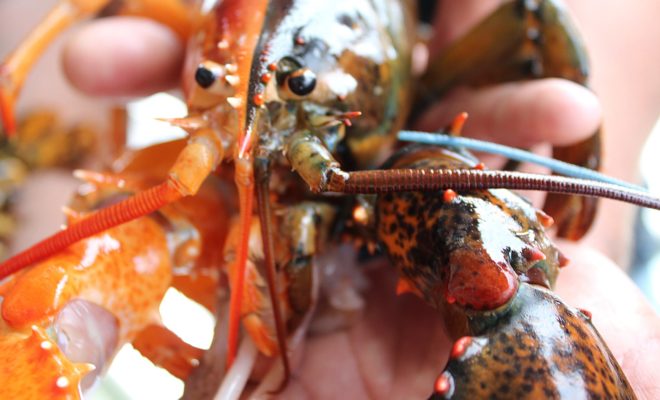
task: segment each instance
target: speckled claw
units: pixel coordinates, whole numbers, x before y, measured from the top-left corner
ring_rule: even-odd
[[[591,398],[626,399],[635,398],[630,385],[616,362],[596,331],[580,311],[568,308],[552,292],[527,284],[522,284],[510,308],[498,316],[495,323],[483,323],[487,319],[493,319],[492,315],[477,316],[470,324],[477,336],[469,339],[462,338],[457,340],[446,368],[440,376],[443,383],[451,381],[451,391],[448,384],[435,384],[431,399],[450,399],[512,398],[519,399],[553,398]],[[438,386],[446,390],[438,391]]]

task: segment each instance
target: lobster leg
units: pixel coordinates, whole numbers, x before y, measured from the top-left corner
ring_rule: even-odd
[[[279,303],[283,302],[286,306],[279,306],[283,309],[288,333],[296,330],[314,304],[313,281],[313,257],[318,251],[323,232],[328,232],[335,213],[334,208],[323,203],[305,202],[285,210],[285,216],[275,238],[274,245],[278,258],[274,260],[280,266],[278,279],[286,283],[286,287],[277,293]],[[257,219],[253,219],[250,230],[250,256],[246,273],[247,277],[242,302],[242,317],[243,323],[256,345],[263,354],[270,356],[277,354],[279,350],[275,337],[274,319],[268,298],[270,296],[267,290],[263,270],[263,250],[260,245],[261,230]],[[233,265],[238,237],[239,226],[234,223],[227,243],[225,257],[227,265]],[[235,274],[235,270],[229,268],[230,278]]]
[[[314,306],[318,288],[318,284],[314,282],[313,257],[319,250],[325,234],[330,231],[330,225],[334,219],[335,209],[324,203],[304,202],[282,210],[284,215],[278,224],[271,223],[271,227],[279,227],[276,232],[272,232],[273,262],[278,266],[276,280],[284,285],[276,294],[276,301],[269,300],[271,293],[266,282],[267,268],[266,261],[267,249],[261,245],[268,245],[259,220],[255,218],[251,222],[249,256],[247,264],[246,276],[241,303],[241,319],[246,330],[261,353],[271,357],[280,353],[284,358],[289,356],[281,353],[282,345],[279,336],[273,304],[281,310],[286,327],[284,333],[289,336],[302,326],[305,317]],[[226,246],[225,261],[229,267],[230,282],[234,283],[236,248],[239,242],[239,225],[234,223]]]
[[[587,80],[588,68],[584,47],[570,20],[558,1],[552,0],[515,0],[504,4],[462,38],[451,45],[431,63],[420,85],[427,91],[422,94],[427,100],[444,94],[457,85],[481,86],[509,81],[555,77],[567,79],[585,85]],[[576,240],[585,235],[595,216],[597,200],[549,194],[544,208],[557,220],[558,235]],[[554,147],[554,157],[573,164],[595,169],[600,168],[600,128],[590,138],[570,146]]]
[[[16,129],[14,110],[16,100],[29,72],[51,42],[62,32],[76,22],[94,15],[102,11],[113,0],[61,0],[47,15],[42,21],[15,50],[0,65],[0,117],[7,133],[11,135]],[[182,2],[178,0],[157,1],[153,0],[131,0],[117,2],[118,7],[109,7],[108,12],[120,13],[126,15],[147,16],[169,26],[183,38],[187,37],[190,18],[190,14]]]
[[[322,244],[326,242],[330,228],[335,216],[336,210],[327,204],[311,202],[304,202],[289,209],[283,225],[284,232],[288,235],[291,258],[284,269],[288,284],[287,295],[292,314],[287,327],[292,333],[302,322],[305,316],[312,308],[315,302],[315,295],[312,289],[316,285],[313,281],[313,257],[322,250]]]
[[[190,374],[193,368],[196,367],[203,354],[203,350],[190,345],[185,342],[170,330],[160,325],[150,325],[141,331],[133,341],[133,345],[142,355],[150,360],[155,364],[165,369],[173,375],[180,379],[185,380]]]

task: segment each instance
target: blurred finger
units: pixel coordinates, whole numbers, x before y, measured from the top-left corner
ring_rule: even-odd
[[[545,79],[537,81],[519,82],[504,84],[476,90],[468,89],[457,91],[432,106],[418,121],[415,128],[427,131],[436,131],[446,126],[458,113],[465,111],[471,116],[465,126],[464,134],[509,145],[528,147],[541,142],[547,142],[557,145],[566,145],[588,137],[599,127],[601,119],[601,106],[595,95],[584,87],[562,79]]]
[[[176,84],[180,73],[183,55],[183,45],[175,34],[163,25],[144,19],[129,17],[115,17],[97,20],[85,27],[69,41],[65,48],[63,59],[65,73],[74,85],[84,92],[94,95],[127,96],[143,95],[171,88]]]

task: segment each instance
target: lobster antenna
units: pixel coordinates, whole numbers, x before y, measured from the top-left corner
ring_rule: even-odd
[[[262,240],[264,261],[272,310],[275,322],[277,339],[284,371],[284,378],[279,387],[275,390],[275,394],[282,392],[288,383],[291,375],[288,351],[287,352],[286,330],[280,306],[278,300],[278,289],[274,256],[275,252],[273,240],[274,236],[272,224],[272,213],[269,195],[270,169],[270,158],[268,154],[267,155],[255,157],[255,172],[257,203]]]
[[[399,132],[398,136],[398,140],[436,145],[456,147],[462,147],[471,150],[500,155],[517,161],[530,163],[542,166],[548,168],[556,173],[577,178],[585,179],[602,182],[625,187],[642,192],[647,192],[644,188],[600,173],[596,171],[547,157],[544,157],[524,150],[480,140],[449,135],[442,133],[432,133],[416,131],[404,130]]]
[[[594,197],[602,197],[625,202],[644,207],[660,210],[660,199],[645,192],[612,184],[577,178],[507,171],[487,171],[475,169],[392,169],[348,172],[340,171],[331,175],[327,191],[354,194],[376,194],[412,191],[430,191],[447,189],[462,190],[508,189],[517,190],[534,190]]]

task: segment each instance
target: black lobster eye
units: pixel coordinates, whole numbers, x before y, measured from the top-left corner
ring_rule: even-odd
[[[293,72],[289,75],[287,80],[287,84],[291,92],[298,96],[305,96],[312,92],[316,85],[316,77],[314,73],[310,70],[306,68],[302,68]]]
[[[199,65],[195,73],[195,79],[199,86],[205,89],[213,85],[216,79],[216,76],[213,71],[212,71],[203,65]]]

